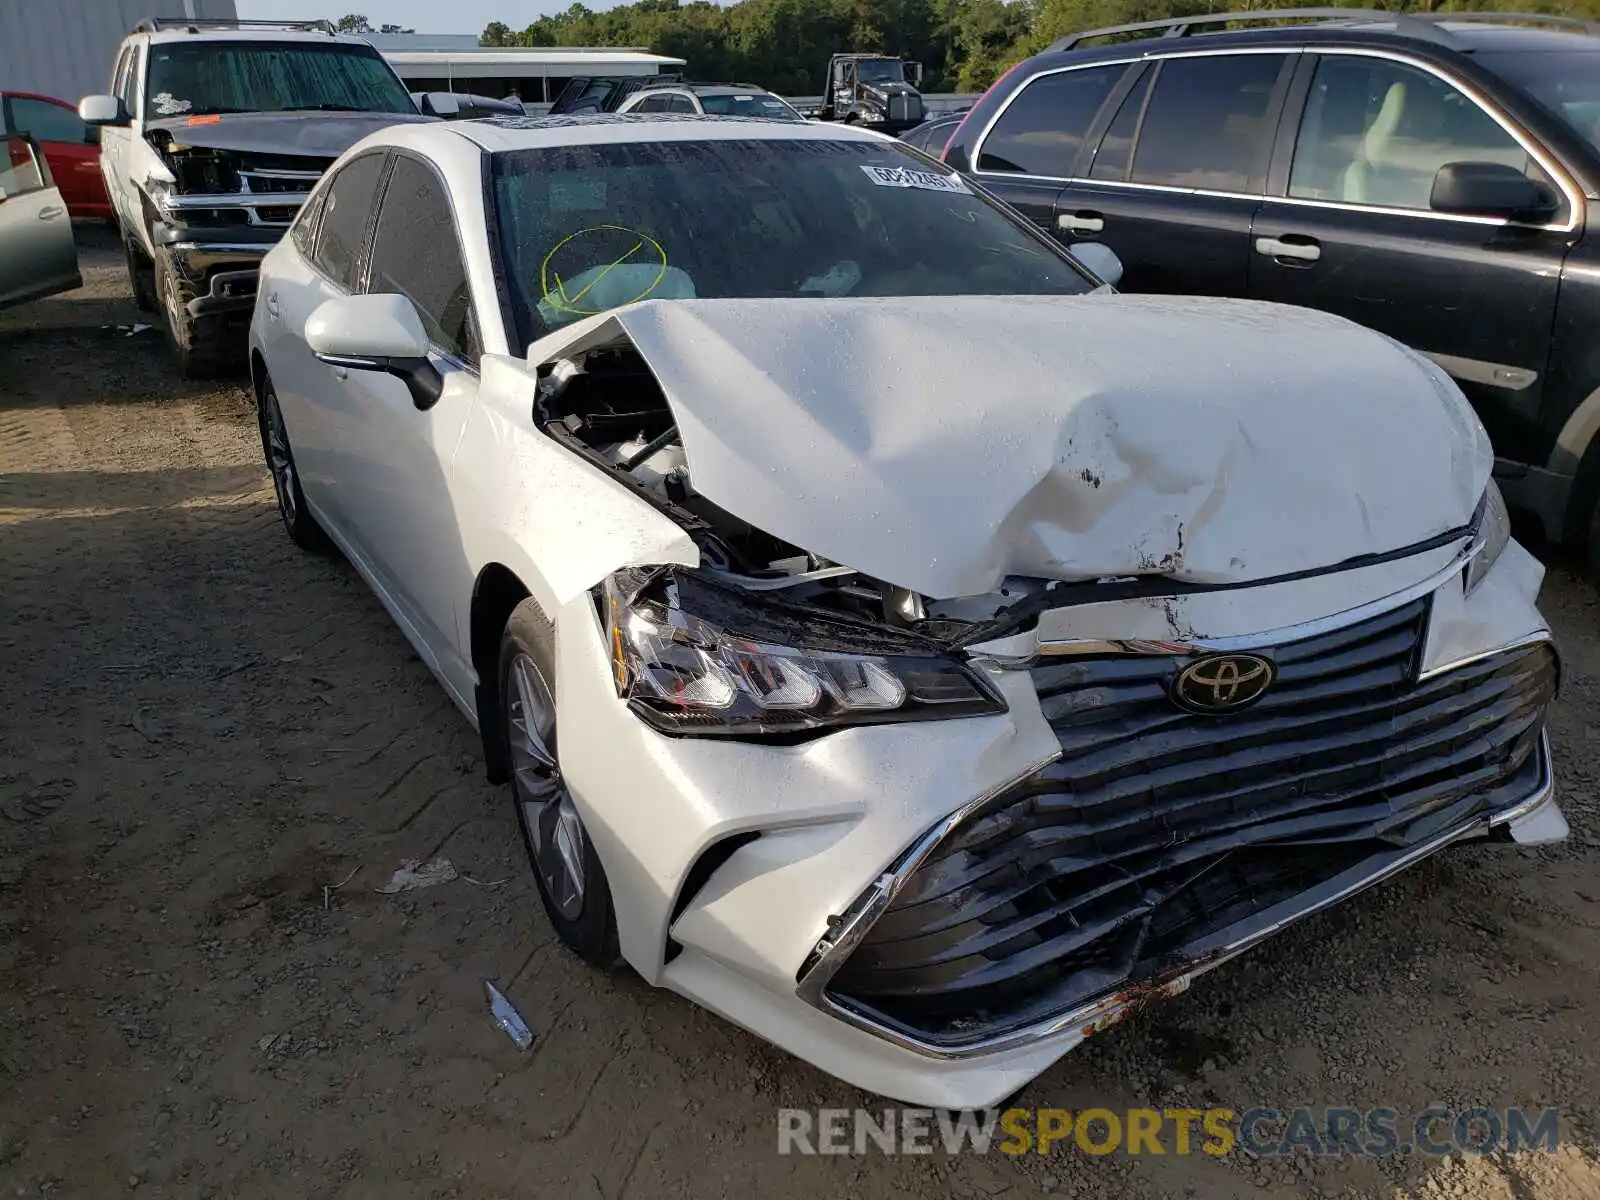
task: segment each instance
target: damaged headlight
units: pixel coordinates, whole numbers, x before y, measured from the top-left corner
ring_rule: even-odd
[[[1468,562],[1464,572],[1464,594],[1471,594],[1493,566],[1509,543],[1511,536],[1510,518],[1498,486],[1491,480],[1488,485],[1481,504],[1481,514],[1478,521],[1478,537],[1481,542],[1480,547]]]
[[[747,736],[805,731],[843,725],[951,718],[1005,712],[1005,703],[982,676],[956,659],[896,648],[865,654],[860,643],[876,641],[872,633],[850,625],[791,620],[783,610],[742,612],[742,600],[727,591],[702,584],[702,594],[718,620],[685,611],[678,577],[629,571],[609,578],[604,585],[603,601],[616,688],[637,715],[656,728],[674,734]],[[783,645],[770,636],[784,626],[808,645]],[[743,616],[739,633],[727,625]]]

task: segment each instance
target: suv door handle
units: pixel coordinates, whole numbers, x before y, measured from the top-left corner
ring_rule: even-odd
[[[269,294],[266,298],[265,303],[265,307],[270,318],[277,319],[281,319],[281,313],[278,298],[276,294]]]
[[[1103,232],[1105,222],[1101,213],[1085,210],[1081,210],[1075,213],[1064,213],[1059,215],[1057,223],[1059,229],[1066,232],[1085,234]]]
[[[1277,259],[1288,259],[1310,264],[1320,259],[1321,248],[1313,239],[1300,237],[1293,241],[1276,237],[1258,237],[1255,241],[1255,248],[1258,253]]]

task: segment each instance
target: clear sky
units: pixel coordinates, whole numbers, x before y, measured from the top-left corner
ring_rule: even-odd
[[[525,28],[541,15],[566,10],[572,0],[456,0],[444,5],[435,0],[250,0],[237,0],[237,12],[242,19],[307,19],[323,17],[333,20],[352,12],[366,16],[374,28],[390,22],[423,33],[448,34],[480,34],[489,21],[500,20],[515,29]],[[617,0],[587,0],[587,7],[597,12],[612,7]]]

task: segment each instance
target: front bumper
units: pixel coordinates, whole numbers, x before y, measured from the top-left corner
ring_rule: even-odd
[[[186,304],[190,314],[196,318],[231,313],[247,314],[253,309],[261,261],[280,239],[282,230],[237,228],[217,229],[189,227],[158,223],[153,233],[154,244],[171,256],[178,271],[197,294]]]
[[[1028,670],[996,669],[991,676],[1011,706],[1007,714],[958,722],[851,729],[793,748],[658,736],[634,719],[612,690],[605,644],[591,603],[583,597],[559,615],[558,688],[564,715],[562,742],[563,770],[610,879],[623,953],[648,981],[674,989],[844,1080],[913,1103],[955,1108],[985,1107],[1012,1094],[1090,1034],[1155,998],[1182,991],[1190,981],[1276,932],[1458,841],[1490,836],[1518,841],[1554,840],[1566,830],[1554,797],[1540,711],[1515,778],[1484,791],[1490,804],[1472,804],[1470,787],[1436,810],[1435,828],[1417,828],[1388,852],[1365,855],[1181,944],[1182,953],[1116,986],[1044,1007],[1008,1024],[974,1019],[975,1037],[951,1037],[864,1001],[845,970],[945,841],[1057,766],[1065,753]],[[1431,576],[1425,642],[1416,647],[1416,670],[1445,677],[1499,648],[1541,646],[1548,633],[1532,604],[1542,572],[1514,545],[1472,597],[1463,597],[1455,565]],[[1235,591],[1225,601],[1235,621],[1291,608],[1252,607],[1252,593]]]

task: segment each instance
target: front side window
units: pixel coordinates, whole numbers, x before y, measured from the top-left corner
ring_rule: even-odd
[[[127,51],[116,93],[131,117],[137,116],[138,112],[137,106],[140,54],[138,46],[130,46]]]
[[[35,99],[15,97],[11,99],[12,125],[17,132],[31,134],[36,140],[44,142],[86,143],[87,128],[74,111],[62,106]]]
[[[1471,98],[1433,74],[1401,63],[1369,57],[1329,55],[1319,61],[1300,126],[1289,183],[1290,197],[1395,208],[1429,210],[1435,173],[1447,163],[1484,162],[1505,165],[1524,172],[1537,171],[1524,148]]]
[[[243,43],[152,43],[146,85],[146,117],[152,119],[233,113],[323,110],[410,114],[416,111],[407,90],[375,49],[349,44],[247,42]]]
[[[349,292],[355,292],[358,281],[360,257],[367,227],[374,210],[377,190],[385,161],[385,154],[379,152],[361,155],[344,166],[330,182],[319,223],[313,260],[318,269],[332,281]]]
[[[367,292],[405,295],[417,308],[433,344],[460,358],[474,358],[469,333],[471,298],[459,242],[442,182],[432,169],[417,161],[403,156],[396,159],[373,237]]]
[[[1078,294],[1096,286],[1048,236],[974,192],[960,176],[896,143],[847,140],[736,140],[562,146],[495,154],[492,187],[502,267],[519,332],[529,342],[579,318],[647,298],[684,298]]]
[[[1011,172],[1053,178],[1070,178],[1085,137],[1098,112],[1127,68],[1120,65],[1058,72],[1033,79],[1012,100],[980,148],[977,167],[978,171]]]
[[[1133,182],[1205,190],[1252,193],[1263,189],[1273,134],[1275,86],[1288,58],[1279,54],[1172,57],[1161,62],[1139,129],[1128,177]]]
[[[24,137],[14,136],[0,142],[0,176],[0,200],[38,191],[45,187],[44,175],[34,149]]]
[[[1489,52],[1474,56],[1486,67],[1522,88],[1568,125],[1600,153],[1600,52],[1591,51]]]
[[[667,111],[675,113],[693,113],[697,111],[693,102],[689,97],[681,95],[673,95],[668,98]]]

